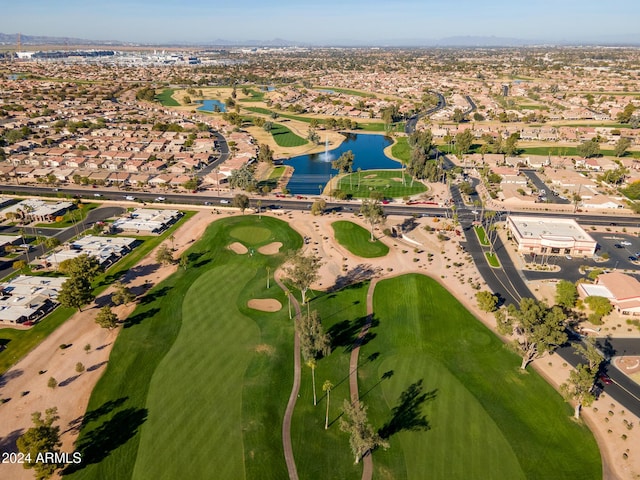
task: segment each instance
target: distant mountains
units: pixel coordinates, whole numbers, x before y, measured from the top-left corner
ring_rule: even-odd
[[[228,47],[320,47],[324,46],[363,47],[510,47],[519,47],[539,45],[557,45],[561,46],[578,45],[623,45],[636,46],[640,45],[640,35],[608,35],[595,40],[578,41],[574,40],[559,40],[555,41],[488,36],[455,36],[438,39],[392,39],[373,42],[346,40],[333,40],[329,42],[299,42],[278,38],[270,40],[248,40],[240,41],[221,39],[199,42],[187,42],[178,40],[155,43],[144,43],[126,42],[114,40],[93,40],[70,37],[62,37],[29,35],[21,34],[20,41],[23,47],[40,45],[63,46],[71,46],[78,45],[102,47],[135,46],[164,47],[162,46],[205,47],[219,46]],[[18,45],[18,34],[10,34],[0,33],[0,44],[9,45]]]

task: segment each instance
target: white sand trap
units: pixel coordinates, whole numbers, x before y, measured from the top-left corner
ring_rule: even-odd
[[[248,302],[248,307],[257,310],[268,312],[275,312],[279,311],[282,307],[281,303],[275,299],[250,299]]]
[[[244,254],[248,253],[248,251],[247,247],[243,245],[244,244],[238,242],[234,242],[227,247],[232,250],[234,253],[239,254]]]
[[[279,253],[279,251],[283,244],[280,242],[273,242],[271,243],[263,246],[258,249],[258,252],[265,255],[273,255]]]
[[[402,182],[403,180],[402,178],[394,177],[392,178],[391,179],[391,180],[399,182]]]
[[[371,174],[367,175],[363,178],[367,179],[372,178],[376,178],[377,176],[377,174]]]

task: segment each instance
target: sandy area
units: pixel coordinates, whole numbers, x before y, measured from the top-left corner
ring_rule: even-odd
[[[250,299],[247,304],[248,307],[257,310],[268,312],[276,312],[282,309],[282,304],[278,300],[274,299]]]
[[[363,260],[352,255],[333,240],[330,224],[337,219],[347,219],[368,228],[357,216],[351,213],[338,213],[315,217],[306,212],[276,211],[262,215],[273,215],[289,222],[301,235],[309,237],[310,242],[303,248],[323,258],[317,289],[331,289],[357,282],[374,276],[385,277],[411,272],[428,274],[441,283],[479,319],[490,328],[495,329],[495,320],[492,314],[481,312],[476,306],[474,285],[486,288],[475,266],[459,244],[462,237],[451,236],[449,241],[439,241],[436,233],[425,232],[423,226],[439,227],[443,222],[435,222],[430,218],[407,219],[403,217],[388,217],[385,227],[397,226],[403,222],[406,239],[384,237],[380,229],[376,229],[377,236],[391,248],[389,254],[382,258]],[[0,443],[10,446],[21,429],[30,427],[30,413],[56,404],[60,411],[65,451],[71,451],[76,432],[68,429],[84,412],[91,391],[107,359],[116,334],[103,331],[91,320],[98,311],[95,307],[75,316],[53,334],[39,347],[9,372],[9,380],[0,389],[0,394],[13,400],[1,406]],[[627,413],[605,394],[592,407],[583,409],[583,417],[596,436],[605,460],[605,479],[630,479],[640,475],[640,455],[630,450],[632,445],[640,444],[640,423],[638,418]],[[533,366],[556,388],[568,378],[569,367],[552,354],[535,361]],[[175,270],[176,266],[160,268],[150,255],[144,262],[146,268],[133,268],[129,274],[126,282],[133,285],[149,280],[155,283]],[[207,211],[199,214],[175,234],[177,250],[184,249],[191,240],[198,237],[209,222],[218,218]],[[48,378],[53,375],[60,382],[75,377],[74,365],[80,360],[88,367],[96,365],[96,369],[85,373],[52,391],[46,385]],[[0,478],[32,478],[31,472],[3,464],[0,468]],[[121,319],[134,307],[119,308]],[[446,192],[432,192],[435,198],[444,199]],[[87,342],[93,346],[89,354],[85,353],[83,347]],[[65,350],[57,348],[62,343],[72,343],[71,347]],[[627,423],[633,423],[636,428],[628,430]],[[38,370],[48,370],[44,375],[38,375]],[[30,391],[28,395],[20,397],[22,391]],[[622,459],[626,452],[629,459]]]
[[[98,326],[94,321],[100,306],[108,303],[113,290],[109,288],[98,297],[92,304],[76,314],[55,331],[0,379],[0,397],[12,399],[0,406],[0,451],[15,451],[15,440],[26,429],[32,426],[31,415],[34,411],[43,411],[56,405],[60,419],[57,424],[61,426],[62,451],[71,452],[78,432],[77,428],[86,409],[91,392],[106,366],[118,329],[110,332]],[[135,267],[129,270],[122,282],[135,292],[141,293],[176,271],[177,265],[161,266],[155,262],[155,249]],[[209,223],[216,218],[208,211],[203,211],[194,216],[174,234],[175,259],[192,244],[192,240],[200,237]],[[0,464],[0,479],[33,479],[33,472],[15,464]],[[121,320],[127,317],[135,308],[135,303],[124,306],[113,307]],[[58,387],[52,389],[46,386],[50,377],[57,379]],[[78,374],[74,368],[79,361],[86,367],[85,372]],[[63,350],[58,347],[62,344],[71,345]],[[92,346],[88,353],[84,349],[85,345]],[[171,248],[171,243],[168,239],[165,244]]]
[[[239,242],[234,242],[228,246],[228,248],[237,254],[244,254],[248,253],[248,250],[246,246]]]
[[[273,242],[271,243],[263,246],[259,248],[258,247],[258,252],[265,255],[274,255],[278,253],[283,244],[280,242]]]

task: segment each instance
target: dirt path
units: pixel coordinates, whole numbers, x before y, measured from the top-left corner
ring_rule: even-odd
[[[292,388],[283,419],[282,432],[283,449],[290,480],[298,480],[298,475],[292,448],[291,437],[291,427],[292,417],[298,396],[301,379],[301,356],[299,336],[296,332],[294,335],[294,376]],[[301,312],[300,307],[296,299],[282,282],[278,275],[274,277],[277,284],[289,297],[296,311],[296,319],[300,318]]]
[[[93,303],[75,314],[5,374],[0,383],[0,395],[11,400],[0,406],[0,447],[2,451],[17,452],[15,441],[24,431],[32,426],[31,414],[36,411],[44,412],[48,408],[56,406],[58,410],[63,452],[72,452],[92,391],[105,369],[119,330],[109,331],[98,326],[94,320],[101,306],[109,304],[113,289],[109,288],[98,296]],[[175,272],[177,265],[163,266],[156,264],[154,249],[139,264],[127,271],[122,283],[138,294],[143,294],[151,287]],[[178,256],[191,245],[192,240],[200,237],[209,223],[219,218],[208,211],[201,211],[174,232],[174,257]],[[33,479],[33,472],[18,464],[0,464],[0,479]],[[121,320],[125,318],[135,309],[136,303],[112,308]],[[53,389],[47,386],[50,376],[57,380],[58,386]],[[76,363],[82,363],[86,370],[81,373],[76,372]],[[164,244],[171,247],[171,240],[165,240]],[[63,344],[70,346],[63,349],[58,347]],[[85,345],[90,345],[90,349],[85,352]]]

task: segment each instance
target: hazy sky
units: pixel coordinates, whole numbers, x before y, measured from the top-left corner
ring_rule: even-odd
[[[168,42],[203,42],[221,39],[237,41],[283,39],[294,41],[327,44],[353,43],[382,45],[389,41],[416,40],[430,40],[454,36],[491,36],[554,41],[582,41],[624,37],[640,41],[640,0],[619,0],[615,2],[600,0],[539,0],[535,1],[495,0],[489,2],[478,0],[338,0],[313,1],[303,0],[244,0],[240,1],[196,0],[29,0],[4,2],[0,19],[0,32],[75,37],[97,40],[114,40],[157,43]]]

